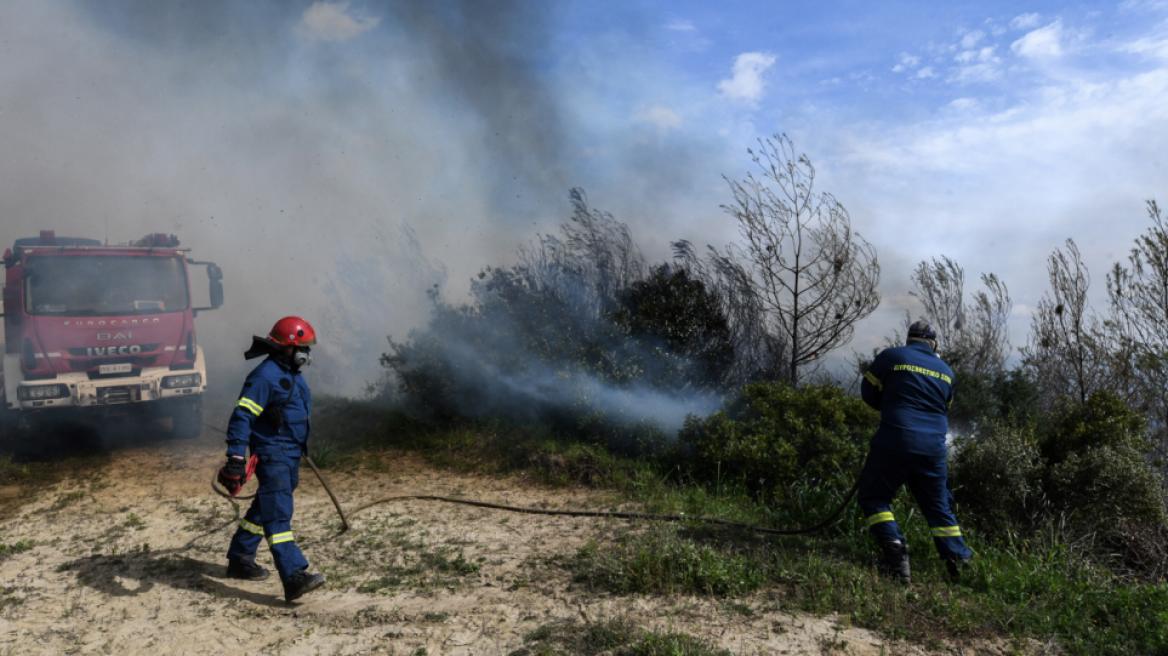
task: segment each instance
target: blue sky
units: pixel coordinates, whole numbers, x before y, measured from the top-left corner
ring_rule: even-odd
[[[447,2],[220,0],[203,2],[15,0],[0,7],[0,237],[4,242],[46,228],[125,240],[156,229],[175,231],[201,255],[222,262],[229,277],[229,308],[204,320],[208,334],[223,337],[266,329],[269,316],[297,312],[330,316],[351,363],[382,351],[386,331],[399,337],[424,318],[423,267],[391,243],[403,224],[414,229],[425,256],[446,265],[448,297],[458,301],[480,267],[512,262],[516,245],[568,218],[567,188],[584,187],[592,204],[627,223],[650,258],[665,258],[672,239],[721,246],[736,239],[736,226],[718,207],[732,199],[725,184],[752,169],[746,151],[758,138],[785,131],[816,165],[818,189],[832,192],[850,211],[854,227],[875,245],[883,266],[883,307],[862,324],[851,350],[875,347],[913,305],[908,276],[918,261],[945,254],[966,267],[968,280],[992,271],[1007,281],[1016,303],[1011,329],[1014,345],[1024,345],[1031,309],[1046,289],[1045,258],[1068,237],[1076,239],[1093,274],[1094,297],[1104,299],[1104,272],[1147,226],[1143,202],[1168,192],[1168,2],[1158,0],[1099,3],[828,3],[451,0]],[[336,317],[324,292],[330,281],[385,293],[350,319]]]
[[[1024,343],[1029,310],[1045,290],[1045,257],[1068,237],[1076,238],[1093,272],[1095,297],[1102,301],[1105,267],[1123,257],[1135,236],[1146,228],[1143,201],[1164,193],[1168,118],[1168,2],[1066,4],[954,3],[835,3],[831,4],[693,3],[663,6],[646,3],[580,4],[564,15],[560,67],[570,70],[586,57],[591,78],[604,88],[603,119],[631,131],[654,124],[659,139],[702,143],[704,171],[692,181],[711,199],[691,202],[708,208],[727,199],[718,173],[739,177],[749,166],[741,152],[757,136],[786,131],[818,167],[821,185],[851,208],[854,226],[876,244],[885,265],[886,310],[912,309],[908,276],[915,262],[946,253],[967,267],[968,280],[991,270],[1008,280],[1017,303],[1012,329],[1015,344]],[[893,317],[882,311],[866,323],[868,344]],[[707,227],[717,215],[706,213]]]

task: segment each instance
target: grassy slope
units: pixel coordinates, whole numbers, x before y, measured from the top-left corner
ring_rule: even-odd
[[[973,574],[957,585],[947,582],[928,535],[927,525],[908,498],[893,508],[913,548],[914,584],[906,588],[877,577],[867,564],[875,552],[859,512],[853,505],[836,525],[810,536],[770,536],[698,525],[655,524],[614,543],[591,544],[579,553],[573,565],[579,582],[618,593],[657,594],[689,592],[732,599],[762,590],[780,607],[821,614],[836,613],[857,625],[926,644],[991,637],[1059,643],[1071,654],[1168,654],[1168,586],[1124,580],[1059,539],[1052,526],[1033,539],[990,543],[965,530],[977,557]],[[316,406],[313,454],[319,464],[342,468],[383,469],[387,450],[406,449],[419,452],[438,465],[490,474],[526,472],[546,484],[583,484],[612,490],[654,512],[709,516],[781,527],[810,523],[827,514],[840,501],[841,490],[803,489],[792,495],[789,507],[770,509],[728,483],[711,489],[689,482],[676,462],[649,462],[615,456],[601,447],[558,440],[534,427],[485,423],[453,429],[424,426],[369,404],[323,398]]]

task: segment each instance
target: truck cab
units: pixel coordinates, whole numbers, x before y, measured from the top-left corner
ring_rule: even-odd
[[[222,303],[222,273],[214,263],[189,260],[175,235],[153,234],[131,243],[111,247],[93,239],[58,237],[51,231],[43,231],[38,237],[18,239],[5,254],[3,387],[5,411],[22,419],[64,417],[69,414],[101,417],[139,413],[171,418],[176,437],[197,436],[201,430],[202,398],[207,386],[205,358],[198,343],[194,320],[198,311],[218,308]],[[192,306],[189,279],[191,265],[205,265],[210,284],[211,307],[196,308]]]

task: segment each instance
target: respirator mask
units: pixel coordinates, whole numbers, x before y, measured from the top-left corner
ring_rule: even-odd
[[[291,356],[291,362],[297,369],[305,366],[311,365],[312,359],[310,349],[305,348],[304,350],[297,349]]]

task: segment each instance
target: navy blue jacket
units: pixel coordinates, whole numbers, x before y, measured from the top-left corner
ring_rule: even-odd
[[[246,378],[239,400],[230,418],[227,430],[228,456],[246,456],[246,450],[249,446],[253,454],[283,455],[298,459],[304,453],[311,428],[311,399],[309,389],[302,375],[278,358],[272,356],[260,363]],[[282,422],[276,419],[282,415]]]
[[[932,350],[928,344],[917,342],[905,346],[885,349],[875,359],[861,383],[861,396],[868,405],[881,412],[880,426],[871,442],[871,446],[930,456],[945,456],[946,448],[945,437],[948,431],[947,412],[953,398],[953,372]]]

